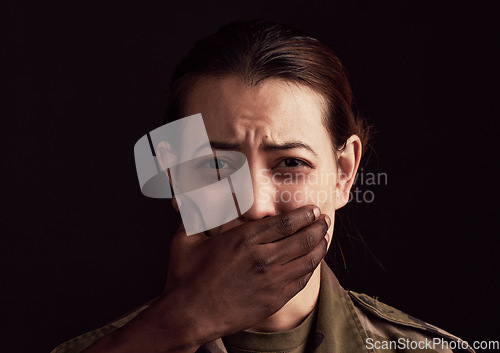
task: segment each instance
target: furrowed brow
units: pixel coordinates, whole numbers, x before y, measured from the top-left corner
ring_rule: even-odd
[[[285,143],[277,144],[264,144],[262,148],[266,151],[279,151],[286,150],[295,149],[299,148],[308,150],[316,156],[317,156],[317,154],[313,149],[313,148],[306,144],[302,142],[298,141],[290,141]]]
[[[281,151],[295,149],[305,149],[309,151],[314,155],[317,156],[317,154],[311,146],[302,142],[298,141],[289,141],[284,143],[274,144],[264,144],[261,148],[265,151]],[[225,150],[234,150],[238,151],[243,149],[242,145],[238,143],[233,143],[218,141],[210,141],[210,145],[212,149]],[[204,145],[199,148],[200,149],[204,147],[209,147],[208,145]]]

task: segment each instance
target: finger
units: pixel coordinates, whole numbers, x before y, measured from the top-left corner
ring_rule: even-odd
[[[325,214],[320,216],[318,220],[306,227],[298,231],[290,236],[269,244],[264,245],[270,249],[270,253],[274,254],[272,261],[276,261],[280,264],[284,264],[297,258],[307,254],[314,250],[318,244],[326,235],[332,220]]]
[[[322,238],[322,239],[311,252],[286,263],[286,264],[276,267],[277,276],[283,276],[282,280],[286,283],[290,283],[298,280],[304,276],[308,274],[313,272],[321,262],[325,256],[327,252],[327,238]]]
[[[288,236],[313,223],[319,217],[321,213],[318,207],[313,205],[301,207],[292,211],[271,217],[256,221],[259,223],[254,234],[252,234],[252,240],[256,243],[264,244],[272,242]]]

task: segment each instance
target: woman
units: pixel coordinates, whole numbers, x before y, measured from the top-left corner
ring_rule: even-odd
[[[393,352],[421,350],[431,352],[470,351],[458,338],[364,295],[344,290],[323,260],[333,237],[335,211],[347,203],[368,135],[364,122],[352,113],[352,95],[344,69],[336,56],[318,41],[290,28],[265,21],[233,22],[198,43],[175,70],[169,95],[167,116],[170,121],[201,113],[216,161],[215,165],[202,165],[220,172],[231,166],[231,151],[238,151],[246,156],[253,186],[253,204],[248,210],[229,222],[202,233],[187,236],[183,226],[172,239],[169,270],[165,290],[159,298],[110,325],[74,339],[56,348],[53,352],[258,352]],[[166,167],[171,147],[165,140],[155,145],[159,163]],[[182,209],[187,201],[181,198],[173,206]]]

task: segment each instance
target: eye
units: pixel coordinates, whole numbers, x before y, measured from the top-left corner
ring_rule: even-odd
[[[206,160],[201,163],[200,163],[198,167],[201,167],[213,169],[225,169],[230,168],[230,164],[226,161],[222,159],[218,158],[219,159],[211,158],[207,160]]]
[[[285,158],[287,159],[283,159],[276,167],[295,168],[305,166],[310,167],[310,165],[306,162],[299,159],[293,158]]]

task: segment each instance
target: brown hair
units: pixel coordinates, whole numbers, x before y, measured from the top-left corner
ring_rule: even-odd
[[[172,121],[183,117],[183,111],[191,88],[201,77],[218,77],[231,75],[236,76],[252,86],[268,78],[279,78],[292,82],[305,85],[319,93],[326,102],[325,126],[330,134],[335,150],[342,151],[349,136],[355,134],[360,137],[364,152],[369,136],[369,128],[363,119],[353,113],[352,102],[352,93],[345,70],[340,61],[330,49],[316,39],[312,38],[293,28],[265,20],[236,21],[222,27],[215,33],[198,41],[176,68],[173,75],[167,101],[167,120]]]

